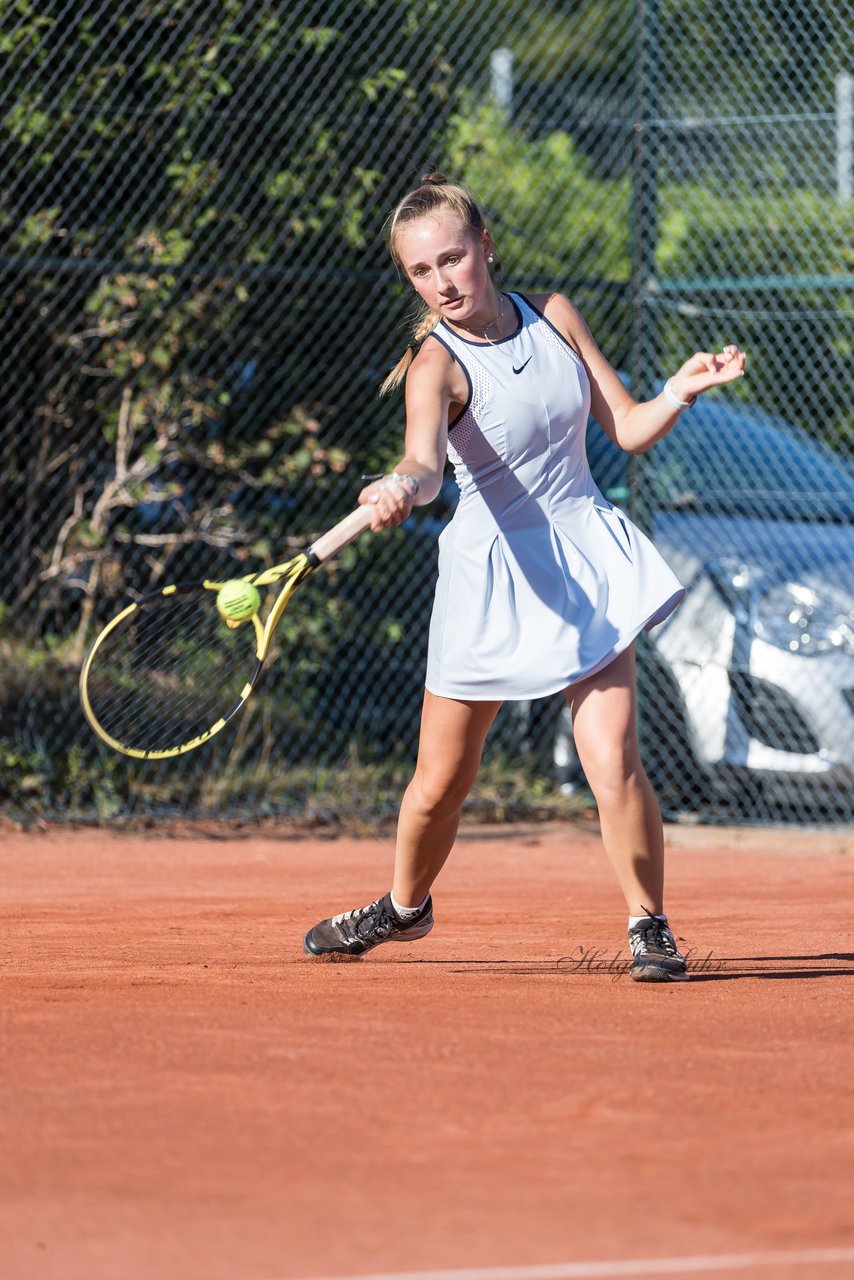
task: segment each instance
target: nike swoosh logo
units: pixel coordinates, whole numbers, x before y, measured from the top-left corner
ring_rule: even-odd
[[[513,370],[514,374],[520,374],[525,368],[530,361],[531,357],[529,356],[527,360],[519,367],[513,366]]]

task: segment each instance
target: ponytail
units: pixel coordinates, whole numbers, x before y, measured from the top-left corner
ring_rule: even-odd
[[[378,394],[383,395],[399,386],[404,380],[415,354],[414,347],[419,345],[433,330],[441,318],[440,314],[425,307],[417,318],[412,334],[412,344],[408,346],[404,354],[382,383]]]

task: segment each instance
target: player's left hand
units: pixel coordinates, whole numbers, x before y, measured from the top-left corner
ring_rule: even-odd
[[[746,358],[745,353],[733,344],[729,344],[719,353],[699,352],[690,357],[672,378],[671,385],[675,395],[680,399],[685,401],[713,387],[731,382],[743,376]]]

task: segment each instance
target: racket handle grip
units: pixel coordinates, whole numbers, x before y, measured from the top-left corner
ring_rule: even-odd
[[[370,527],[374,509],[368,506],[361,505],[312,544],[308,554],[320,565],[332,558]]]

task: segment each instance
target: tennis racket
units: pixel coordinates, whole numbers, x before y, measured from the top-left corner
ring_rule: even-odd
[[[186,753],[211,739],[240,711],[258,683],[277,626],[294,591],[313,571],[336,555],[371,524],[372,508],[361,505],[304,551],[288,561],[239,580],[258,588],[279,588],[262,621],[264,606],[240,623],[221,617],[215,597],[225,583],[209,580],[169,585],[125,607],[100,632],[85,658],[80,677],[80,695],[85,716],[95,733],[113,749],[135,759],[162,760]]]

